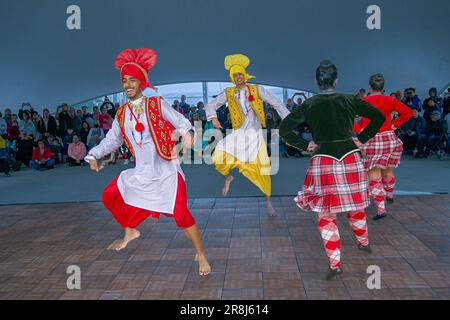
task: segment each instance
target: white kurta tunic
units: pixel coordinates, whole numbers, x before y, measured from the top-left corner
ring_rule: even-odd
[[[140,121],[145,127],[142,137],[143,143],[141,149],[138,145],[141,139],[141,134],[134,129],[136,124],[134,117],[130,118],[131,114],[129,109],[127,108],[124,115],[124,122],[125,132],[134,150],[136,166],[121,173],[117,183],[120,192],[125,203],[132,206],[149,210],[161,213],[172,214],[176,200],[178,173],[180,173],[184,176],[181,168],[178,159],[170,161],[164,160],[158,155],[148,126],[148,122],[146,112],[142,112],[140,116]],[[113,123],[112,128],[98,146],[94,147],[89,153],[98,159],[103,157],[118,149],[123,143],[122,135],[118,121],[115,119]],[[163,118],[171,123],[180,134],[184,135],[190,130],[194,130],[190,122],[181,114],[175,110],[165,101],[162,99],[161,108]],[[131,102],[138,106],[142,98]],[[89,162],[89,156],[85,158]]]
[[[218,142],[215,150],[223,151],[232,155],[240,161],[244,163],[249,163],[256,162],[258,153],[264,138],[261,131],[262,127],[260,122],[256,114],[253,110],[250,102],[247,97],[246,88],[237,92],[235,97],[244,114],[244,122],[240,129],[234,130],[222,140]],[[283,120],[290,112],[285,105],[262,86],[258,86],[259,97],[265,102],[273,106]],[[227,102],[226,94],[223,92],[204,107],[209,121],[216,116],[216,110]]]

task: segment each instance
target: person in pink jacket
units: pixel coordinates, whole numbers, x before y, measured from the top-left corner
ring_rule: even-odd
[[[69,144],[68,151],[68,161],[70,166],[80,166],[83,162],[83,160],[87,153],[86,147],[85,145],[76,134],[73,137],[72,143]]]

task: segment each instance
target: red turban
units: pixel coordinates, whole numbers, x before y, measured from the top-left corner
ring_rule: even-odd
[[[115,61],[115,67],[121,72],[121,76],[122,82],[125,75],[133,77],[141,81],[140,89],[143,90],[148,87],[155,89],[149,82],[148,71],[153,68],[157,61],[157,54],[155,50],[148,48],[142,48],[140,49],[127,49],[122,51],[117,57]]]

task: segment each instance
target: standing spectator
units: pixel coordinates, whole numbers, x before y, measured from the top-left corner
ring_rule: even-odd
[[[82,119],[77,115],[74,107],[70,107],[69,110],[69,116],[71,120],[72,124],[73,131],[77,133],[80,131],[82,123]]]
[[[106,135],[108,131],[112,128],[113,119],[108,112],[106,105],[103,105],[101,108],[101,113],[98,120],[100,128],[102,129],[105,135]]]
[[[361,88],[355,96],[360,97],[358,98],[362,99],[366,97],[366,90],[362,88]]]
[[[427,123],[425,129],[425,133],[419,137],[418,149],[418,153],[416,155],[417,158],[427,158],[430,154],[432,150],[443,138],[447,131],[447,122],[442,119],[439,111],[435,111],[431,113],[431,121]]]
[[[68,161],[70,166],[79,166],[82,164],[83,160],[87,153],[87,151],[85,145],[79,138],[76,134],[75,136],[74,134],[72,143],[69,144],[68,151]]]
[[[12,118],[12,112],[10,108],[6,108],[4,112],[4,117],[3,117],[7,124],[9,124],[11,122]]]
[[[57,124],[55,118],[51,116],[48,109],[44,109],[42,118],[38,121],[37,129],[40,134],[44,137],[53,136],[55,136],[57,132]]]
[[[206,113],[204,109],[204,103],[202,102],[198,102],[197,105],[197,113],[200,121],[202,121],[202,127],[204,130],[207,120],[207,118]]]
[[[448,88],[447,91],[444,96],[443,105],[443,117],[445,118],[450,112],[450,88]]]
[[[450,157],[450,113],[447,113],[444,119],[445,123],[446,122],[447,131],[447,135],[446,152],[446,156],[447,158]]]
[[[32,121],[35,127],[35,141],[41,140],[42,139],[42,135],[40,133],[37,129],[38,124],[41,118],[41,116],[36,112],[37,113],[33,113],[31,117],[32,119]]]
[[[82,112],[82,119],[85,120],[88,118],[93,118],[93,115],[92,114],[88,112],[88,110],[87,106],[82,106],[81,110]]]
[[[293,95],[292,99],[294,99],[294,97],[299,96],[296,101],[296,103],[293,110],[297,109],[298,108],[303,104],[304,100],[307,100],[307,98],[304,92],[298,92]]]
[[[62,111],[58,114],[59,128],[59,136],[63,138],[69,128],[73,130],[73,123],[72,119],[69,114],[69,105],[65,104],[64,103],[61,107]]]
[[[93,114],[89,113],[87,107],[88,106],[82,106],[81,113],[83,114],[81,115],[82,121],[86,121],[89,125],[91,128],[94,124],[94,118]]]
[[[115,117],[116,111],[117,111],[114,104],[107,98],[109,97],[105,97],[105,99],[101,106],[100,107],[101,113],[103,113],[103,108],[106,107],[107,112],[111,117],[113,120]]]
[[[3,117],[0,111],[0,136],[2,135],[6,135],[7,133],[7,122]]]
[[[174,109],[185,116],[185,113],[183,109],[181,107],[180,109],[179,101],[177,100],[175,100],[172,106]]]
[[[35,112],[30,103],[23,103],[20,109],[19,108],[18,116],[20,120],[23,120],[23,115],[24,113],[28,113],[30,119],[32,116],[34,112],[35,114]]]
[[[414,150],[416,149],[419,139],[419,137],[424,135],[425,131],[426,123],[425,119],[420,115],[418,109],[413,109],[413,117],[404,124],[402,126],[400,130],[401,134],[401,139],[404,145],[404,149],[407,155],[414,155]]]
[[[421,101],[417,95],[416,96],[415,89],[413,88],[409,88],[405,90],[405,94],[403,100],[402,98],[402,102],[408,106],[412,109],[416,109],[419,111],[421,111],[422,110],[421,105]]]
[[[105,136],[103,130],[99,128],[99,126],[97,122],[96,121],[93,128],[91,128],[87,138],[87,145],[89,149],[91,149],[96,146],[103,140]]]
[[[113,119],[115,119],[116,113],[119,108],[120,108],[120,104],[118,103],[112,104],[111,102],[111,109],[108,110],[108,112]]]
[[[80,129],[79,136],[81,141],[86,145],[87,145],[87,138],[89,134],[90,130],[90,126],[89,126],[88,122],[84,121],[82,124],[81,131]]]
[[[32,159],[29,164],[30,168],[35,169],[40,171],[50,169],[54,168],[55,162],[53,159],[53,155],[51,151],[48,147],[45,146],[44,141],[40,140],[38,142],[38,146],[34,149]]]
[[[93,109],[93,119],[97,121],[99,120],[100,112],[98,107],[96,106],[94,106]]]
[[[186,101],[186,96],[184,95],[183,94],[180,98],[181,102],[180,102],[179,106],[183,111],[185,115],[188,115],[190,112],[190,106]]]
[[[296,107],[296,106],[293,99],[291,98],[289,98],[287,102],[287,105],[286,106],[290,112],[294,111]]]
[[[401,101],[402,101],[402,92],[399,90],[398,90],[394,92],[395,96],[395,98]]]

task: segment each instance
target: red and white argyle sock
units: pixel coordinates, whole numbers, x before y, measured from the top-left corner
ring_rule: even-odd
[[[366,220],[366,216],[364,211],[360,211],[358,212],[349,212],[348,215],[349,222],[357,240],[358,244],[365,246],[369,245],[368,233],[368,229]]]
[[[341,256],[340,247],[341,247],[339,231],[336,222],[336,214],[323,213],[319,213],[319,221],[318,225],[324,245],[326,253],[328,257],[331,270],[332,269],[336,269],[341,266],[340,260]]]
[[[394,191],[396,182],[396,178],[393,176],[389,177],[383,177],[382,180],[383,185],[386,193],[386,197],[392,199],[394,196]]]
[[[385,192],[381,178],[376,180],[371,180],[370,183],[370,193],[372,198],[374,199],[378,214],[383,214],[386,212],[385,205]]]

